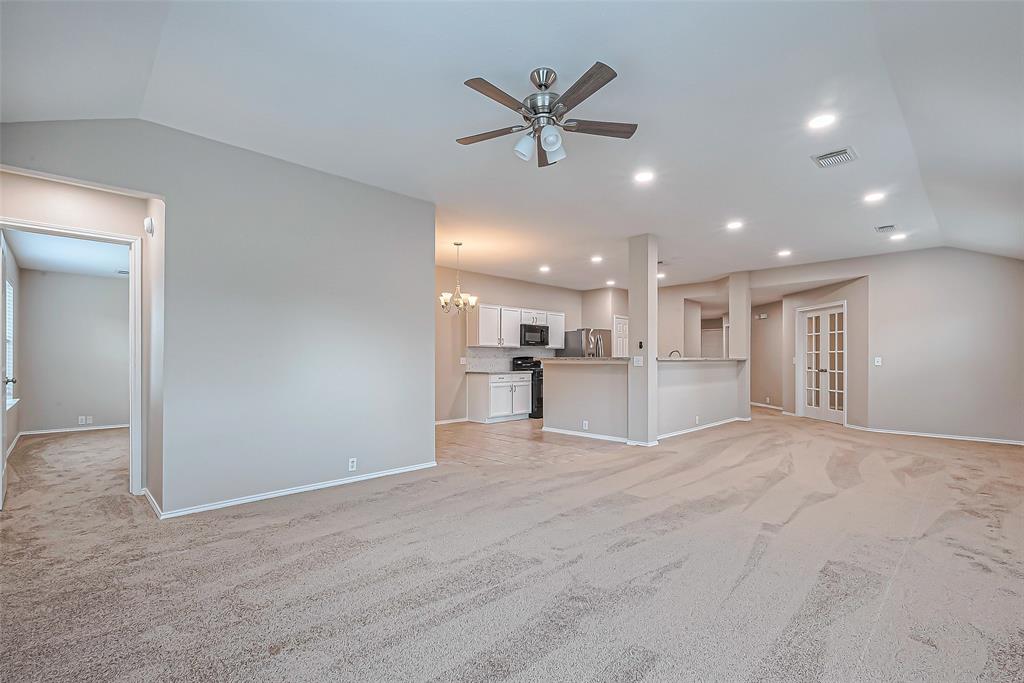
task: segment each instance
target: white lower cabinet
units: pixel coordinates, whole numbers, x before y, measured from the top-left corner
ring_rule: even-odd
[[[476,422],[489,423],[528,418],[532,403],[532,392],[531,373],[512,372],[499,374],[475,373],[467,373],[468,407],[468,420]]]

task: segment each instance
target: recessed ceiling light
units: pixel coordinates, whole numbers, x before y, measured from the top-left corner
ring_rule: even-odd
[[[904,240],[908,236],[904,233],[895,233],[890,236],[890,240],[897,241]]]
[[[731,230],[737,230],[743,227],[743,222],[736,220],[735,221],[731,221],[726,224],[726,227]]]
[[[607,280],[606,282],[606,286],[613,286],[615,285],[615,281],[613,280]]]
[[[778,250],[777,255],[780,257],[787,257],[791,255],[792,254],[791,250],[787,249],[784,249],[779,251]]]
[[[885,193],[881,192],[871,192],[864,196],[863,200],[868,203],[873,203],[878,202],[882,200],[886,197]]]
[[[814,116],[807,122],[807,126],[812,129],[821,129],[832,125],[836,120],[836,115],[829,113],[825,113]]]
[[[634,181],[638,183],[646,183],[650,182],[654,179],[655,175],[653,171],[647,170],[642,170],[634,174]]]
[[[539,271],[543,273],[546,273],[550,271],[550,266],[546,265],[543,265],[539,267]]]
[[[603,257],[599,255],[596,255],[591,257],[591,259],[590,259],[592,263],[600,263],[603,261]]]
[[[666,274],[662,272],[660,272],[657,274],[657,278],[660,279],[664,279],[666,276]]]

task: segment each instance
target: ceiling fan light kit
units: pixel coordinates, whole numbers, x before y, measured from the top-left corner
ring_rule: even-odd
[[[635,133],[638,124],[565,119],[569,112],[617,76],[616,72],[602,62],[597,62],[563,94],[550,90],[557,79],[556,71],[548,67],[541,67],[531,71],[530,80],[539,91],[531,94],[521,102],[482,78],[471,78],[464,84],[514,111],[524,119],[524,124],[457,139],[458,144],[467,145],[522,131],[529,132],[514,145],[514,154],[524,161],[532,160],[535,145],[538,167],[546,167],[566,158],[562,131],[628,139]]]

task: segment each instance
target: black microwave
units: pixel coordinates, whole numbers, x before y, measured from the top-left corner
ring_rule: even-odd
[[[548,346],[549,342],[549,328],[545,325],[521,324],[520,329],[520,346]]]

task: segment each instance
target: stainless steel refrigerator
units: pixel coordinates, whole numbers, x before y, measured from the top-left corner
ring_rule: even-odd
[[[564,332],[565,342],[565,348],[556,351],[556,356],[561,357],[612,357],[612,333],[610,329],[581,328],[581,329]]]

